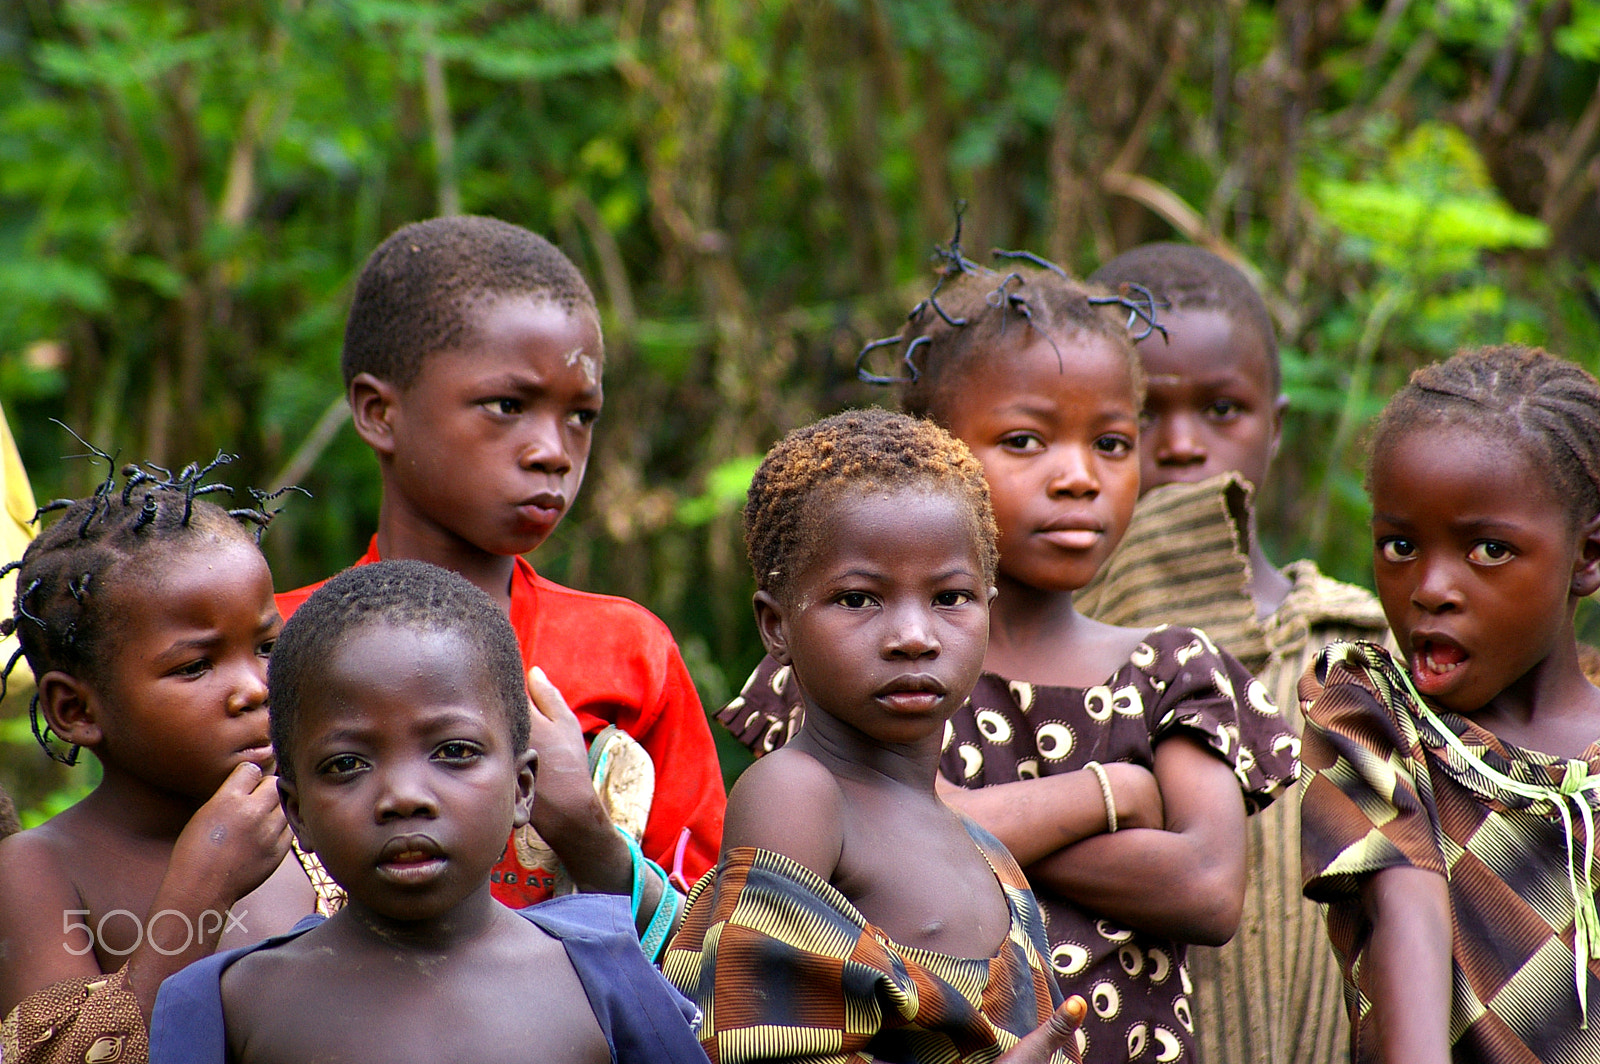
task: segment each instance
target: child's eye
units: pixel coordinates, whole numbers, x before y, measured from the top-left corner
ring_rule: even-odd
[[[1476,564],[1486,566],[1496,566],[1508,562],[1514,556],[1510,545],[1497,541],[1481,541],[1473,546],[1469,552],[1468,560]]]
[[[481,748],[472,742],[461,740],[453,740],[442,743],[435,749],[433,757],[438,760],[453,762],[466,762],[474,760],[482,754]]]
[[[583,409],[571,412],[568,416],[569,421],[575,428],[588,428],[598,419],[599,411],[595,409]]]
[[[1016,452],[1032,452],[1044,449],[1044,441],[1034,433],[1018,432],[1000,438],[1000,445],[1008,450]]]
[[[1377,542],[1377,548],[1383,559],[1394,564],[1410,560],[1416,553],[1415,543],[1400,537],[1390,537]]]
[[[513,416],[522,412],[522,405],[520,401],[514,398],[506,397],[499,397],[492,399],[486,400],[479,404],[491,413],[504,416]]]
[[[183,664],[172,670],[172,675],[181,676],[187,678],[197,678],[207,673],[211,667],[209,659],[201,658]]]
[[[316,767],[318,774],[337,778],[352,776],[364,770],[367,766],[365,760],[353,754],[339,754],[328,758]]]
[[[975,601],[976,597],[972,592],[964,590],[946,590],[936,594],[933,601],[936,606],[945,607],[955,607]]]
[[[1212,421],[1231,421],[1242,414],[1243,408],[1239,403],[1231,399],[1217,399],[1206,408],[1206,414]]]
[[[864,592],[858,591],[848,591],[840,594],[835,601],[840,605],[848,609],[863,609],[869,607],[873,602],[872,596]]]
[[[275,647],[276,639],[269,639],[262,642],[257,649],[257,655],[264,657],[269,657]]]
[[[1130,454],[1133,450],[1134,445],[1132,440],[1119,434],[1110,434],[1099,438],[1095,442],[1095,449],[1101,454],[1114,457],[1118,457]]]

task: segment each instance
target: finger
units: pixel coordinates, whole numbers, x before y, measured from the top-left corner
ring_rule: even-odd
[[[1081,1058],[1074,1035],[1087,1014],[1087,1004],[1081,996],[1073,995],[1057,1007],[1045,1023],[1022,1039],[998,1059],[997,1064],[1047,1064],[1058,1051],[1065,1050],[1069,1061],[1080,1062]]]
[[[233,794],[241,797],[248,796],[256,790],[264,776],[262,768],[253,761],[245,761],[235,766],[218,790],[217,794]]]
[[[572,714],[561,693],[549,679],[539,666],[534,666],[529,669],[527,676],[527,688],[533,705],[545,719],[555,720]]]

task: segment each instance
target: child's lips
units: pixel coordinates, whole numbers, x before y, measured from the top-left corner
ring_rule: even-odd
[[[447,862],[443,849],[427,835],[408,835],[392,839],[380,851],[376,869],[382,878],[401,885],[412,885],[427,881],[441,872]]]
[[[275,756],[273,748],[269,741],[240,749],[237,753],[241,760],[255,763],[265,773],[271,773],[275,767]]]
[[[1104,527],[1097,521],[1083,517],[1060,518],[1039,528],[1038,535],[1053,544],[1067,549],[1080,550],[1091,549],[1096,546],[1104,535]]]
[[[1458,674],[1471,656],[1466,650],[1453,642],[1430,636],[1412,636],[1413,649],[1410,660],[1412,678],[1421,693],[1428,695],[1436,695],[1448,689],[1458,678]]]
[[[946,687],[935,677],[920,674],[893,679],[875,691],[875,697],[889,708],[902,712],[925,712],[936,707],[946,694]]]
[[[522,501],[517,508],[519,513],[524,519],[537,523],[552,523],[564,513],[566,502],[563,496],[551,493],[542,493]]]

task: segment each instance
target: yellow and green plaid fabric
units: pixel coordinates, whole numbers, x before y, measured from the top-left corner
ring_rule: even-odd
[[[1378,1060],[1362,963],[1371,932],[1359,896],[1365,877],[1387,868],[1409,866],[1437,872],[1448,880],[1454,928],[1451,1036],[1456,1061],[1573,1063],[1600,1061],[1600,1021],[1585,1026],[1573,972],[1582,972],[1587,1001],[1600,1003],[1600,959],[1579,966],[1575,954],[1574,882],[1592,882],[1579,868],[1569,875],[1569,841],[1580,865],[1586,857],[1584,818],[1561,814],[1561,787],[1571,774],[1600,770],[1600,741],[1578,763],[1506,745],[1464,716],[1428,710],[1417,698],[1400,666],[1379,646],[1356,643],[1331,646],[1302,680],[1300,694],[1308,722],[1304,744],[1303,861],[1307,896],[1329,903],[1328,931],[1344,967],[1346,1000],[1354,1030],[1352,1054],[1356,1064]],[[1580,796],[1593,808],[1593,791]]]
[[[733,850],[690,891],[684,923],[663,959],[663,973],[703,1010],[700,1038],[713,1064],[776,1060],[836,1064],[882,1060],[918,1064],[987,1064],[1046,1019],[1061,998],[1043,960],[1044,918],[1019,868],[998,841],[969,820],[966,828],[995,871],[1011,911],[1011,931],[995,958],[957,958],[897,944],[863,917],[841,892],[803,866],[777,853],[746,847]]]

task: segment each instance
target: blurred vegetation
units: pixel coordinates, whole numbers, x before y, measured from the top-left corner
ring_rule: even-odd
[[[349,288],[366,253],[400,223],[454,210],[492,214],[551,235],[594,283],[608,341],[607,404],[584,496],[535,563],[556,580],[640,599],[670,622],[710,705],[728,698],[759,655],[735,513],[753,460],[781,431],[840,406],[890,400],[853,381],[852,358],[864,339],[887,333],[928,286],[928,250],[949,235],[954,201],[968,199],[967,248],[1029,247],[1081,272],[1150,238],[1192,239],[1251,263],[1279,323],[1293,412],[1263,521],[1277,559],[1310,553],[1340,577],[1368,583],[1360,430],[1405,373],[1462,345],[1509,340],[1540,343],[1593,367],[1600,356],[1600,6],[1556,0],[1092,1],[1070,4],[981,4],[965,0],[268,0],[174,4],[157,0],[19,0],[0,9],[0,392],[41,499],[83,492],[94,479],[52,416],[127,457],[177,464],[224,448],[242,454],[242,482],[306,484],[317,500],[293,505],[265,541],[280,588],[328,575],[361,552],[376,520],[376,466],[344,422],[336,358]],[[0,764],[43,760],[14,723],[0,730]]]

